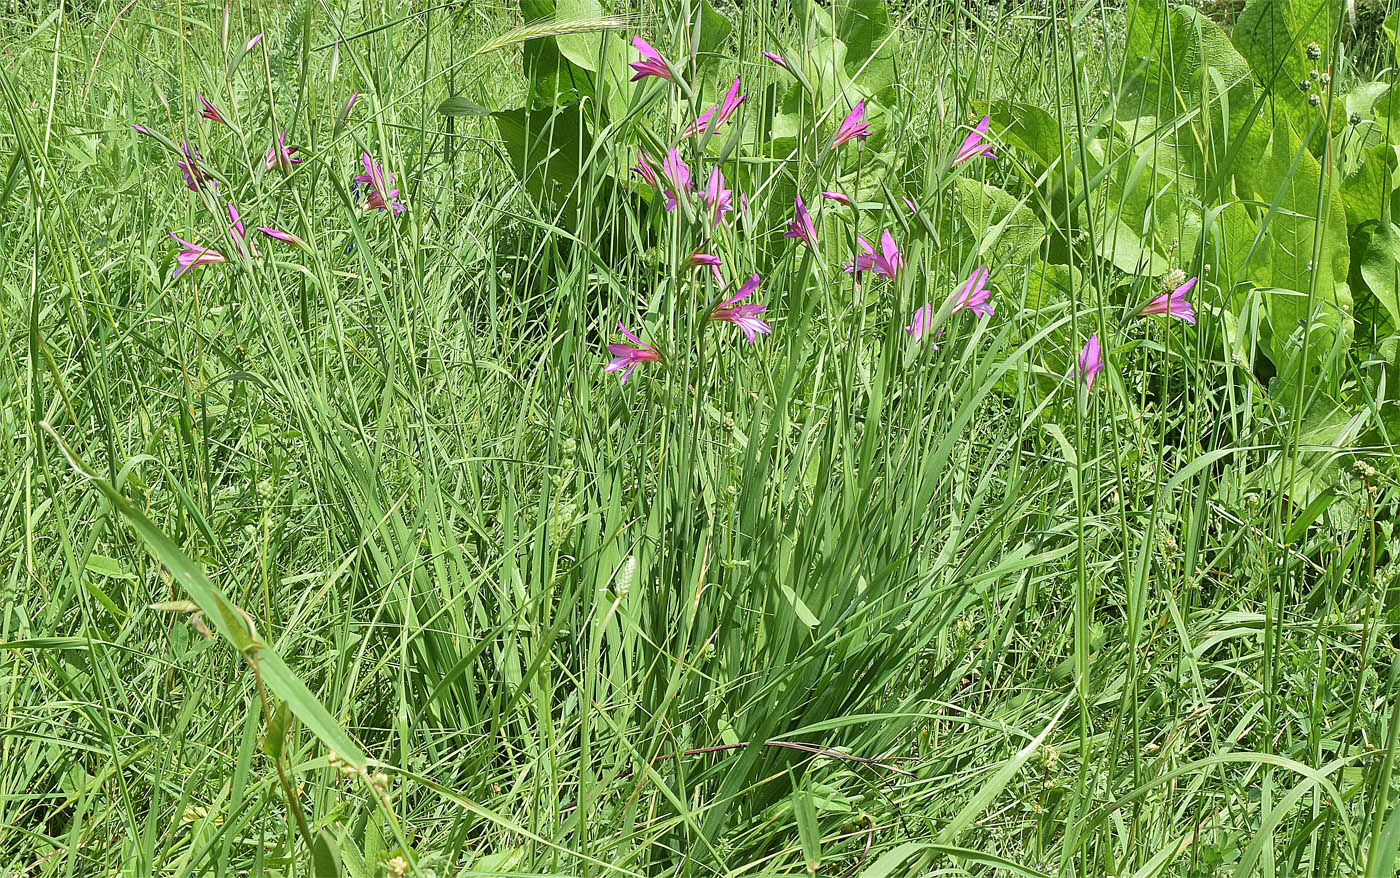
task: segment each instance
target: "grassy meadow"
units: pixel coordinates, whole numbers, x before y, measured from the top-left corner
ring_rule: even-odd
[[[0,875],[15,876],[1077,876],[1385,876],[1400,870],[1400,534],[1395,531],[1400,327],[1399,17],[1376,1],[912,3],[901,0],[477,0],[439,4],[345,0],[71,0],[0,8]]]

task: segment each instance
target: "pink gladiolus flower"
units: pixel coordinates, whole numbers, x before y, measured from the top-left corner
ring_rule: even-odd
[[[721,288],[725,287],[724,280],[719,267],[722,263],[720,258],[713,255],[702,253],[695,253],[688,259],[687,264],[692,267],[705,266],[709,266],[713,274],[716,284]]]
[[[228,234],[237,250],[246,257],[257,257],[258,253],[254,244],[247,236],[244,226],[235,207],[232,203],[228,203],[228,212],[230,217],[231,225],[228,230]]]
[[[723,176],[718,167],[713,169],[702,197],[710,209],[712,222],[718,226],[724,219],[724,215],[733,210],[732,201],[732,191],[724,187],[724,181]]]
[[[826,198],[848,207],[852,205],[852,200],[843,193],[831,191],[824,191],[820,194]]]
[[[206,265],[227,262],[226,258],[220,253],[212,248],[204,247],[187,242],[179,238],[173,233],[169,233],[171,238],[181,245],[181,250],[177,255],[177,267],[172,276],[172,280],[177,278],[182,274],[194,268]]]
[[[658,175],[652,164],[652,158],[643,150],[638,150],[637,155],[638,163],[630,168],[631,172],[638,175],[647,183],[658,190],[662,189]]]
[[[149,129],[139,124],[131,124],[131,128],[143,135],[155,139],[156,137]]]
[[[310,247],[305,241],[291,233],[267,227],[257,227],[259,231],[265,235],[281,242],[289,244],[310,253]]]
[[[369,153],[362,153],[362,162],[365,172],[352,178],[355,186],[366,186],[368,192],[364,209],[390,210],[392,216],[401,213],[406,209],[404,205],[395,200],[399,194],[399,190],[392,187],[393,175],[371,159]]]
[[[985,317],[994,314],[995,307],[990,301],[990,292],[986,285],[989,275],[989,269],[984,266],[977,268],[959,288],[951,314],[964,310],[969,310],[979,317]]]
[[[263,33],[259,32],[246,43],[244,51],[245,53],[253,49],[263,37]]]
[[[735,295],[724,301],[711,312],[710,320],[735,323],[745,335],[750,344],[755,344],[757,334],[771,334],[771,327],[757,315],[766,310],[766,305],[756,304],[737,304],[752,294],[757,288],[760,282],[760,275],[754,274],[739,290]]]
[[[906,196],[907,197],[903,197],[903,203],[911,214],[917,214],[918,208],[914,201]]]
[[[905,327],[905,331],[913,336],[915,343],[919,342],[931,326],[935,313],[931,304],[925,304],[916,310],[910,325]],[[931,341],[932,348],[936,350],[939,346]]]
[[[203,107],[202,117],[221,124],[228,124],[219,111],[205,98],[201,95],[198,95]]]
[[[667,199],[665,207],[670,212],[676,209],[680,193],[691,189],[691,178],[689,169],[676,148],[671,148],[661,166],[664,179],[669,182],[673,188],[664,191]]]
[[[192,191],[198,192],[204,185],[212,189],[218,186],[218,180],[212,178],[200,167],[202,160],[197,151],[188,145],[187,141],[181,141],[182,147],[185,157],[183,161],[177,160],[176,165],[182,170],[187,187]]]
[[[855,106],[851,112],[841,124],[838,129],[833,140],[833,147],[838,147],[853,138],[869,136],[870,132],[867,124],[861,121],[865,110],[865,101],[861,100]]]
[[[348,119],[353,107],[358,99],[358,91],[355,91],[350,97],[342,113],[342,120]]]
[[[265,169],[270,170],[275,167],[280,168],[284,174],[290,174],[294,165],[302,162],[302,158],[292,155],[298,151],[298,147],[286,147],[285,142],[285,131],[280,131],[275,144],[269,150],[265,158]]]
[[[633,44],[637,51],[643,56],[643,60],[628,63],[637,73],[630,80],[634,82],[646,76],[654,76],[671,81],[674,79],[666,63],[658,51],[639,36],[633,38]]]
[[[1169,294],[1164,293],[1151,301],[1139,311],[1141,315],[1169,314],[1194,325],[1196,321],[1193,307],[1186,297],[1197,281],[1198,277],[1192,277]]]
[[[761,54],[785,70],[791,73],[791,69],[785,59],[774,53],[766,51],[762,51]]]
[[[788,231],[784,233],[784,237],[800,239],[810,249],[816,249],[817,232],[811,218],[805,208],[800,195],[795,199],[795,219],[789,223]]]
[[[990,120],[988,116],[984,116],[974,129],[965,139],[959,148],[953,160],[952,165],[956,166],[978,156],[985,156],[993,159],[997,158],[989,146],[984,146],[981,142],[989,129]]]
[[[740,79],[736,77],[722,103],[717,106],[712,106],[694,122],[689,125],[682,134],[682,139],[690,137],[700,133],[712,133],[727,121],[742,103],[746,100],[747,96],[738,94],[741,83]]]
[[[1086,391],[1091,391],[1096,375],[1104,368],[1104,363],[1101,353],[1101,348],[1097,333],[1093,333],[1087,341],[1077,359],[1077,374],[1085,383]]]
[[[862,237],[857,236],[857,243],[862,252],[858,254],[854,263],[847,263],[844,270],[848,273],[859,272],[873,269],[877,275],[881,275],[891,279],[895,278],[902,264],[902,257],[888,228],[881,235],[881,248],[879,252]]]
[[[655,349],[645,344],[619,321],[618,326],[619,330],[633,345],[616,343],[607,345],[607,349],[613,358],[604,368],[605,372],[621,371],[620,384],[624,384],[635,368],[642,362],[659,361],[663,358]]]

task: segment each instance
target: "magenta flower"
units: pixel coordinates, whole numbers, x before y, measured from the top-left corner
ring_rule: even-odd
[[[131,128],[143,135],[155,139],[159,139],[156,135],[144,126],[139,124],[131,124]]]
[[[662,360],[661,354],[653,348],[645,344],[619,321],[618,326],[619,330],[633,345],[616,343],[607,345],[607,349],[613,358],[604,368],[605,372],[621,371],[620,384],[624,384],[635,368],[641,363]]]
[[[905,327],[905,331],[913,336],[914,342],[918,343],[931,327],[935,314],[932,304],[925,304],[916,310],[910,325]],[[936,350],[939,346],[931,341],[932,348]]]
[[[245,53],[253,49],[263,37],[263,33],[259,32],[246,43],[244,51]]]
[[[784,233],[784,237],[800,239],[810,250],[816,248],[817,233],[811,217],[805,209],[802,199],[799,194],[795,200],[795,219],[789,223],[788,231]]]
[[[853,138],[869,136],[870,132],[867,124],[861,121],[865,110],[865,101],[861,100],[855,106],[851,112],[841,124],[838,129],[833,140],[832,147],[838,147]]]
[[[969,310],[979,317],[985,317],[994,314],[995,306],[989,302],[990,292],[986,285],[989,275],[989,268],[982,266],[974,270],[955,295],[955,303],[951,313],[955,314],[963,310]]]
[[[355,91],[350,97],[342,113],[342,119],[348,119],[353,107],[358,99],[358,91]]]
[[[902,264],[902,257],[888,229],[885,229],[881,237],[881,247],[879,253],[863,237],[857,236],[857,243],[862,252],[858,254],[855,261],[845,265],[845,271],[849,273],[872,270],[878,275],[894,279]]]
[[[257,227],[258,231],[271,238],[291,245],[297,247],[303,251],[310,252],[310,247],[305,241],[291,233],[267,227]]]
[[[989,129],[990,120],[988,116],[984,116],[969,135],[965,138],[954,157],[952,164],[956,166],[978,156],[985,156],[995,160],[997,158],[989,146],[984,146],[981,142]]]
[[[669,182],[673,188],[666,190],[665,194],[667,199],[665,209],[673,212],[677,206],[679,194],[691,188],[691,178],[689,169],[676,148],[672,148],[668,152],[662,166],[662,174],[665,180]]]
[[[843,193],[831,191],[822,191],[821,194],[823,197],[848,207],[852,205],[852,200]]]
[[[1197,282],[1198,277],[1192,277],[1169,294],[1165,293],[1154,299],[1141,309],[1140,315],[1148,315],[1167,314],[1181,319],[1194,325],[1196,321],[1193,307],[1186,297]]]
[[[702,253],[694,253],[687,261],[687,265],[692,267],[705,266],[709,266],[712,272],[718,287],[723,288],[725,284],[720,268],[722,262],[720,258],[713,255]]]
[[[907,197],[903,197],[903,202],[910,214],[918,214],[918,207],[914,201],[906,196]]]
[[[207,247],[202,247],[180,239],[173,233],[169,233],[171,238],[181,245],[181,249],[177,256],[177,267],[172,276],[172,280],[176,279],[182,274],[194,268],[211,264],[223,263],[228,260],[219,252]]]
[[[177,166],[182,170],[187,187],[192,191],[199,192],[206,184],[211,190],[219,185],[219,181],[211,177],[202,169],[202,159],[199,155],[197,150],[189,146],[188,142],[182,140],[181,145],[185,158],[176,162]]]
[[[208,100],[199,94],[199,99],[203,105],[202,117],[218,123],[228,125],[227,121],[224,119],[218,109],[211,104]]]
[[[691,137],[697,134],[712,133],[727,121],[742,103],[746,100],[747,96],[738,94],[741,83],[740,79],[736,77],[722,103],[717,106],[713,105],[694,122],[689,125],[681,135],[682,139]]]
[[[791,69],[785,59],[779,55],[768,51],[763,51],[760,53],[786,71],[791,72]]]
[[[630,80],[634,82],[646,76],[654,76],[671,81],[675,81],[669,68],[659,52],[639,36],[633,38],[633,45],[642,56],[644,60],[628,63],[637,73]]]
[[[717,166],[712,171],[702,197],[709,207],[712,222],[718,226],[724,219],[724,215],[733,210],[732,201],[732,191],[724,187],[724,177]]]
[[[280,168],[284,174],[290,174],[294,165],[302,162],[302,158],[292,155],[298,151],[298,147],[286,147],[285,142],[285,130],[279,132],[276,143],[270,148],[265,158],[265,169],[270,170],[275,167]]]
[[[738,291],[735,295],[725,300],[711,312],[710,320],[734,323],[745,335],[750,344],[755,344],[757,334],[771,334],[771,327],[758,316],[767,308],[763,304],[737,304],[752,294],[757,288],[760,282],[760,275],[754,274]]]
[[[233,203],[227,204],[231,225],[228,230],[228,234],[236,250],[245,257],[256,258],[258,254],[256,247],[246,234],[245,228]]]
[[[1097,333],[1093,333],[1087,341],[1077,359],[1077,374],[1085,383],[1086,391],[1091,391],[1096,375],[1104,368],[1104,363],[1101,353],[1101,348]]]
[[[643,150],[639,149],[637,153],[638,163],[630,168],[631,172],[636,174],[653,187],[659,191],[663,189],[656,171],[652,163],[652,158]]]
[[[392,216],[401,213],[406,209],[404,205],[395,200],[399,194],[399,190],[392,187],[393,175],[371,159],[369,153],[362,153],[362,162],[365,172],[352,178],[355,187],[366,186],[368,192],[364,209],[390,210]]]

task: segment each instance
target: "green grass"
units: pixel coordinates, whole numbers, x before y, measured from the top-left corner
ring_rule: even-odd
[[[94,2],[11,7],[0,22],[0,330],[0,872],[18,875],[514,875],[1162,875],[1395,875],[1400,717],[1392,451],[1383,428],[1323,444],[1291,414],[1311,388],[1280,387],[1225,335],[1242,290],[1208,274],[1195,292],[1200,323],[1119,320],[1157,281],[1095,254],[1142,197],[1094,174],[1135,159],[1088,150],[1126,72],[1124,9],[893,4],[899,71],[876,137],[829,156],[823,147],[848,105],[798,104],[794,137],[777,150],[759,124],[725,130],[708,146],[749,208],[721,233],[648,203],[625,176],[639,146],[659,156],[694,110],[741,74],[755,119],[768,85],[792,82],[760,49],[821,64],[825,48],[789,3],[720,5],[735,29],[686,90],[647,80],[619,121],[605,92],[554,126],[525,168],[573,168],[557,193],[524,184],[493,117],[437,113],[447,96],[502,111],[528,100],[516,6],[269,2],[237,6]],[[1078,214],[1017,146],[946,175],[946,157],[988,103],[1012,98],[1061,122],[1058,164],[1094,181]],[[306,238],[310,254],[259,237],[260,259],[199,268],[174,282],[172,233],[232,253],[218,215],[183,185],[173,156],[132,123],[193,143],[225,179],[206,204]],[[722,255],[733,280],[758,271],[773,332],[750,348],[734,327],[700,320],[715,291],[679,263],[702,246]],[[938,302],[994,252],[995,317],[948,319],[936,353],[902,331],[919,303]],[[612,10],[675,60],[693,32],[681,4],[625,3]],[[398,218],[360,210],[348,185],[362,151],[386,163],[409,210]],[[871,239],[889,226],[908,261],[898,282],[843,274],[857,232]],[[618,319],[668,354],[619,385],[603,368]],[[1065,373],[1091,331],[1110,337],[1109,366],[1088,396]],[[819,254],[782,238],[796,192],[819,214]],[[290,177],[262,164],[277,129],[306,157]],[[1339,372],[1383,406],[1372,363],[1351,360]],[[861,211],[843,210],[815,194],[837,186],[860,194]],[[226,111],[237,130],[199,119],[199,93]],[[1361,64],[1336,74],[1360,80],[1383,66],[1372,41]],[[1163,248],[1175,268],[1227,260]],[[983,181],[1013,195],[976,208]],[[1326,472],[1332,505],[1308,508]],[[1135,136],[1175,148],[1176,131]]]

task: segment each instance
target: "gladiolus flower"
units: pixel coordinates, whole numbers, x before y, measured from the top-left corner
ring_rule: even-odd
[[[228,203],[228,212],[230,217],[231,225],[228,230],[228,234],[237,250],[246,257],[257,257],[258,253],[256,248],[252,241],[248,239],[244,226],[235,207],[232,203]]]
[[[826,198],[848,207],[853,204],[852,200],[843,193],[831,191],[824,191],[820,194]]]
[[[616,343],[607,345],[607,349],[613,358],[604,368],[605,372],[621,371],[620,384],[624,384],[635,368],[641,363],[662,360],[661,354],[653,348],[645,344],[619,321],[618,326],[619,330],[633,345]]]
[[[280,168],[284,174],[290,174],[294,165],[302,162],[302,158],[292,155],[298,151],[298,147],[286,147],[285,142],[285,131],[280,131],[277,137],[277,141],[269,150],[265,158],[265,169],[270,170],[275,167]]]
[[[350,97],[341,115],[342,123],[349,118],[351,112],[358,98],[358,91],[355,91]]]
[[[757,334],[771,334],[771,327],[758,316],[767,308],[763,304],[737,304],[752,294],[757,288],[760,282],[760,275],[754,274],[739,290],[735,295],[725,300],[711,312],[710,320],[735,323],[745,335],[750,344],[755,344]]]
[[[644,150],[638,150],[637,155],[638,163],[630,168],[631,172],[641,177],[644,181],[659,191],[663,189],[651,158]]]
[[[244,51],[245,53],[253,49],[263,37],[263,33],[259,32],[246,43]]]
[[[688,259],[687,264],[692,267],[705,266],[709,266],[715,279],[716,283],[720,288],[724,288],[724,280],[719,267],[722,263],[720,258],[713,255],[702,253],[695,253]]]
[[[919,342],[931,326],[935,313],[931,304],[925,304],[916,310],[910,325],[904,328],[906,332],[912,334],[914,342]],[[938,346],[931,341],[932,348],[936,350]]]
[[[198,95],[203,107],[202,117],[218,123],[228,125],[217,108],[212,105],[204,96]]]
[[[305,241],[291,233],[267,227],[257,227],[259,231],[265,235],[274,239],[291,245],[297,247],[303,251],[310,252],[310,247]]]
[[[766,51],[762,51],[761,54],[762,54],[771,61],[779,66],[786,71],[791,72],[791,69],[785,59],[774,53]]]
[[[800,195],[795,198],[795,219],[789,223],[788,231],[784,233],[784,237],[800,239],[810,249],[816,249],[817,232],[811,218],[805,208]]]
[[[891,279],[895,278],[902,264],[902,257],[888,228],[881,235],[881,248],[879,252],[862,237],[857,236],[857,243],[862,252],[858,254],[854,263],[847,263],[844,270],[848,273],[859,272],[873,269],[877,275],[881,275]]]
[[[637,71],[630,81],[634,82],[646,76],[654,76],[671,81],[675,81],[666,63],[658,51],[639,36],[633,38],[632,42],[637,51],[643,56],[643,60],[629,63],[630,67]]]
[[[682,139],[691,137],[701,133],[712,133],[727,121],[742,103],[746,100],[747,96],[738,94],[741,83],[740,79],[736,77],[722,103],[717,106],[712,105],[708,110],[686,128],[682,134]]]
[[[985,156],[993,159],[997,158],[990,147],[982,144],[982,138],[988,133],[990,121],[989,116],[984,116],[969,135],[965,138],[954,157],[952,164],[956,166],[978,156]]]
[[[366,186],[368,192],[364,209],[390,210],[393,215],[401,213],[406,209],[404,205],[395,200],[399,194],[399,190],[392,187],[393,178],[392,174],[373,161],[368,153],[362,153],[362,162],[365,172],[354,177],[352,182],[357,186]]]
[[[989,269],[984,266],[977,268],[959,288],[951,314],[964,310],[969,310],[979,317],[985,317],[994,314],[995,306],[989,302],[990,292],[986,285],[989,275]]]
[[[1198,277],[1193,277],[1176,287],[1171,293],[1165,293],[1152,300],[1138,312],[1142,315],[1170,314],[1194,325],[1196,321],[1193,307],[1186,297],[1197,281]]]
[[[838,147],[853,138],[870,136],[868,124],[861,121],[865,108],[865,100],[860,100],[839,127],[833,140],[833,147]]]
[[[187,187],[192,191],[199,192],[204,185],[212,189],[218,186],[218,180],[212,178],[200,167],[202,160],[197,151],[188,145],[187,141],[181,141],[185,158],[176,162],[177,166],[182,170]]]
[[[703,195],[704,200],[710,209],[712,222],[718,226],[724,219],[724,214],[733,210],[732,203],[732,190],[724,188],[724,180],[718,166],[712,170]]]
[[[1101,348],[1097,333],[1093,333],[1087,341],[1077,359],[1077,374],[1085,383],[1086,391],[1091,391],[1096,375],[1103,369],[1104,365],[1101,353]]]
[[[205,265],[223,263],[228,261],[222,254],[212,248],[204,247],[187,242],[179,238],[173,233],[169,233],[171,238],[181,245],[181,250],[177,255],[177,267],[172,276],[172,280],[191,269]]]
[[[918,214],[918,207],[914,201],[906,196],[907,197],[903,197],[903,203],[911,214]]]
[[[131,124],[130,127],[142,135],[156,139],[156,135],[152,133],[149,129],[139,124]]]
[[[676,148],[672,148],[668,152],[662,166],[662,176],[674,187],[665,191],[667,200],[665,206],[666,210],[671,211],[675,210],[678,202],[679,194],[691,188],[691,178],[689,169]]]

